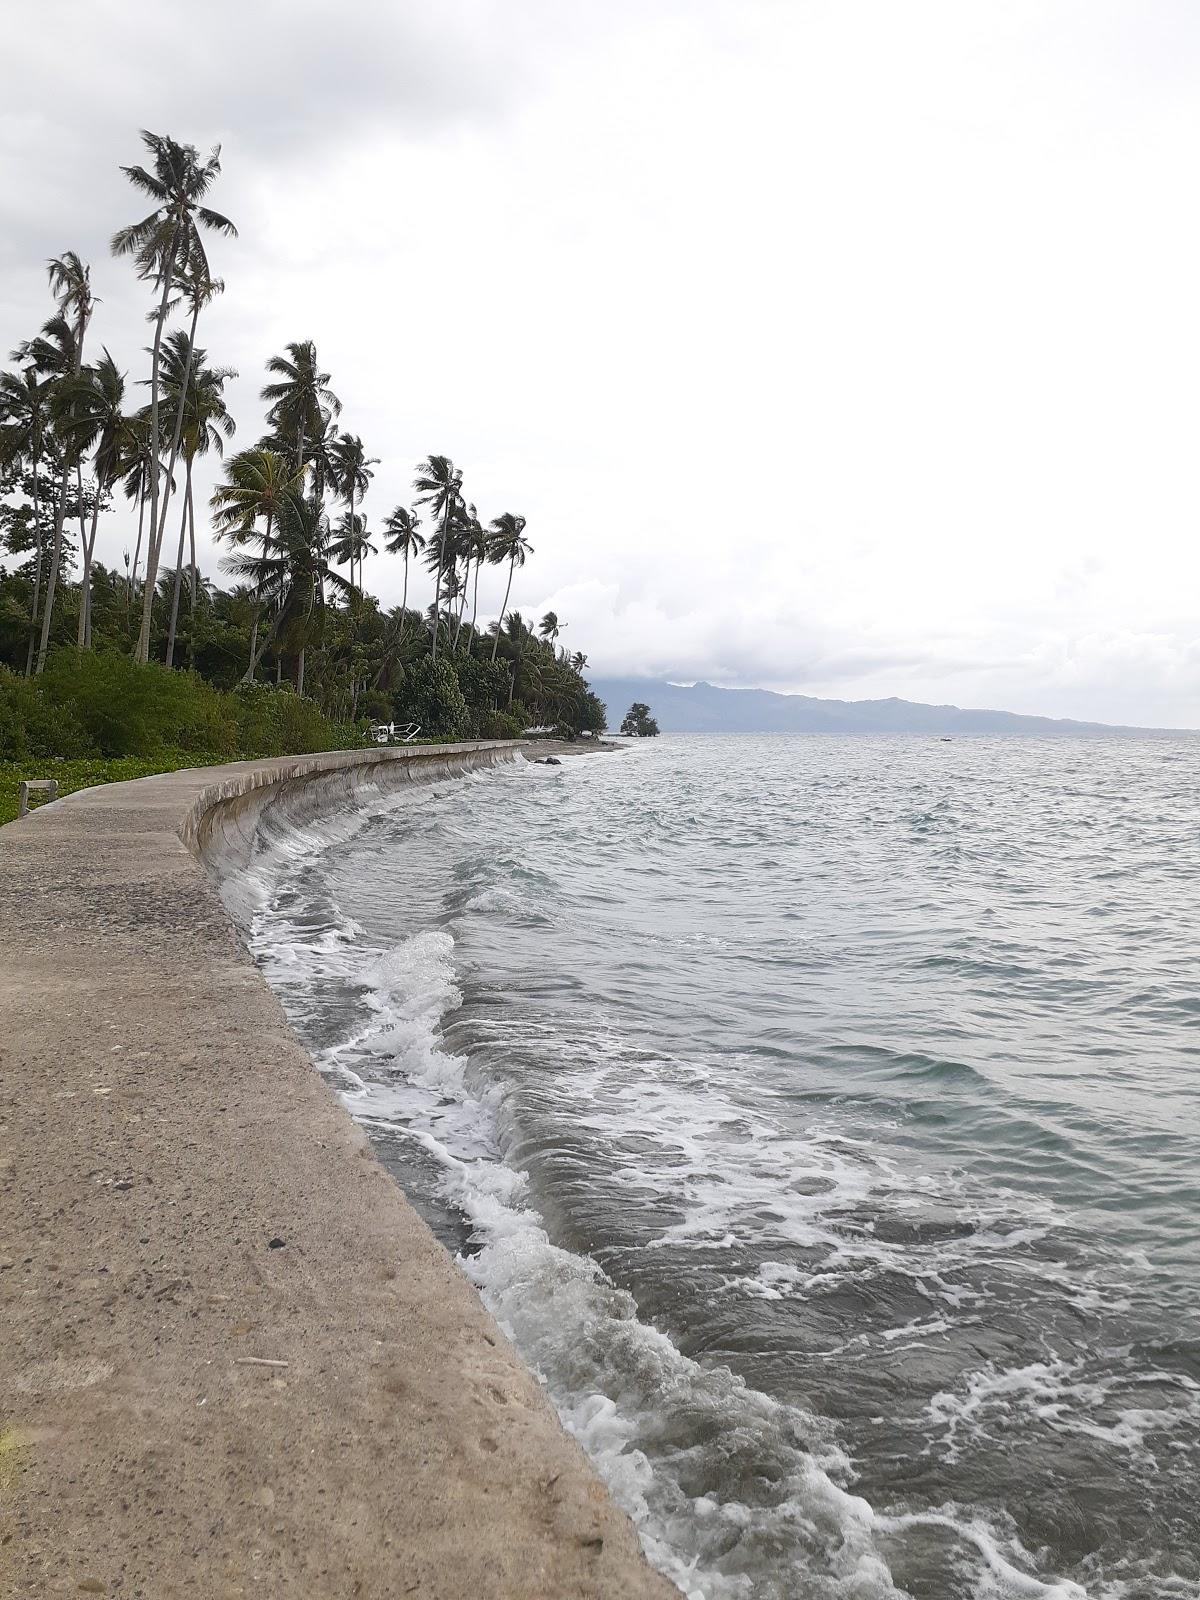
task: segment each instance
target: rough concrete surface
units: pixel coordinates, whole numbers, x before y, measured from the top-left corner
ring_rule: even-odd
[[[635,1536],[464,1277],[412,1210],[304,1054],[179,829],[198,839],[213,801],[283,777],[293,797],[311,782],[336,786],[351,769],[475,763],[509,752],[463,748],[373,752],[184,772],[80,792],[0,830],[0,1593],[8,1600],[102,1593],[129,1600],[395,1597],[678,1597],[642,1560]]]

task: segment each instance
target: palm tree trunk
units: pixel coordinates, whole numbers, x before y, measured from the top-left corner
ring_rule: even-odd
[[[55,594],[60,567],[70,469],[70,461],[64,458],[56,511],[50,574],[48,580],[35,673],[40,676],[45,667]],[[87,322],[82,310],[78,318],[72,376],[78,378],[82,364],[82,354]]]
[[[37,632],[45,547],[40,508],[38,458],[35,454],[33,466],[35,542],[35,567],[25,670],[25,676],[29,677],[32,673]]]
[[[56,588],[60,568],[67,495],[69,482],[69,466],[64,464],[60,482],[58,501],[56,508],[50,572],[48,578],[36,664],[34,673],[40,676],[45,667]]]
[[[177,557],[174,573],[172,598],[165,658],[167,668],[173,667],[173,661],[182,583],[182,571],[187,527],[188,499],[190,492],[192,464],[190,454],[185,462],[186,486],[180,523]]]
[[[482,561],[477,556],[475,567],[472,613],[472,636],[476,633],[478,606],[478,586]]]
[[[459,603],[452,649],[457,654],[465,612],[467,596],[467,590],[470,574],[470,559],[468,555]]]
[[[148,660],[150,619],[152,612],[154,588],[165,532],[171,492],[178,455],[194,357],[195,342],[200,306],[199,298],[193,306],[188,349],[175,419],[168,469],[157,530],[152,525],[151,540],[147,562],[147,594],[144,598],[142,633],[145,643],[139,637],[139,659]]]
[[[296,685],[296,692],[298,696],[303,696],[304,690],[306,648],[302,643],[298,655]]]
[[[151,492],[151,525],[147,561],[147,581],[143,599],[142,617],[135,657],[142,662],[148,661],[150,624],[157,567],[157,553],[152,550],[159,521],[158,504],[159,498],[160,444],[159,390],[161,345],[183,218],[176,215],[168,257],[164,265],[162,291],[156,319],[152,353],[151,394],[150,484]]]
[[[189,534],[189,590],[190,624],[188,647],[188,670],[195,671],[195,644],[197,597],[197,575],[194,506],[191,478],[189,473],[187,491]]]
[[[136,584],[137,570],[139,565],[142,542],[146,499],[145,488],[141,487],[138,494],[139,504],[138,531],[133,562],[128,577],[126,603],[126,618],[127,624],[131,615],[132,595]]]
[[[447,497],[439,543],[439,553],[435,591],[434,614],[434,627],[432,649],[432,658],[436,663],[440,612],[441,587],[444,564],[445,547],[450,511],[450,501]]]
[[[253,681],[261,653],[258,647],[258,638],[260,621],[257,597],[252,623],[250,641],[249,661],[247,670],[240,681],[245,684]]]
[[[76,467],[77,513],[79,521],[81,560],[85,553],[87,538],[87,519],[85,509],[81,464],[81,459],[76,459]]]
[[[354,487],[351,483],[349,497],[349,526],[350,548],[350,579],[352,587],[354,586],[355,558],[354,519]]]
[[[90,647],[90,608],[92,560],[96,537],[100,499],[99,485],[97,481],[97,490],[94,502],[89,536],[84,540],[80,596],[80,605],[77,629],[77,648],[81,650]]]
[[[94,547],[95,538],[93,534],[92,549],[89,553],[89,580],[85,598],[86,602],[86,620],[84,644],[84,648],[90,651],[93,647],[93,584],[92,579]]]
[[[253,683],[261,656],[265,650],[267,640],[260,649],[257,642],[260,629],[261,605],[261,583],[256,583],[255,608],[252,623],[248,669],[240,681],[244,683]],[[264,560],[270,545],[272,518],[269,510],[266,515],[263,543]]]
[[[515,555],[510,560],[510,567],[503,604],[497,626],[497,630],[494,640],[491,660],[494,664],[496,659],[501,628],[502,628],[509,597],[515,562]]]

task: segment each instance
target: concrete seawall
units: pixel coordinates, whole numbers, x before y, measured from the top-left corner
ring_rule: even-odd
[[[512,758],[514,745],[487,744],[341,753],[181,772],[77,793],[0,831],[0,1597],[93,1594],[140,1600],[290,1595],[298,1599],[678,1597],[643,1561],[633,1532],[459,1270],[419,1220],[307,1058],[235,930],[198,855],[247,860],[264,807],[282,806],[298,821],[362,794]]]

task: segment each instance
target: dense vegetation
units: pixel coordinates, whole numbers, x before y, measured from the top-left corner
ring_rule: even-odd
[[[224,458],[237,429],[223,393],[233,373],[197,342],[203,311],[225,287],[209,268],[208,239],[236,237],[234,224],[206,204],[221,164],[168,137],[144,132],[148,163],[121,169],[153,209],[115,235],[111,245],[147,287],[152,336],[148,376],[135,386],[91,333],[96,305],[89,266],[73,251],[48,264],[54,310],[40,331],[12,351],[13,370],[0,372],[0,761],[37,756],[113,757],[193,751],[219,755],[296,751],[360,740],[369,720],[417,723],[426,736],[513,736],[530,726],[601,731],[606,713],[581,676],[587,660],[558,646],[559,620],[551,611],[534,627],[508,605],[516,577],[531,552],[522,515],[506,511],[486,522],[464,495],[462,473],[445,454],[429,454],[414,471],[412,505],[397,505],[373,528],[364,509],[377,462],[359,437],[342,429],[340,401],[311,341],[297,341],[266,361],[265,430],[254,446],[230,455],[208,508],[195,506],[193,464],[206,454]],[[403,602],[387,612],[364,587],[364,568],[383,553],[403,562]],[[134,548],[119,571],[95,559],[98,531],[122,501]],[[197,569],[196,522],[206,509],[225,553],[221,587]],[[478,616],[479,575],[489,564],[503,569],[506,587],[500,615],[485,624]],[[423,566],[433,594],[427,609],[409,607],[409,579]]]

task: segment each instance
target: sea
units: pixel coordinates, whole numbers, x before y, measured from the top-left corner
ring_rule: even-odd
[[[549,766],[525,761],[388,795],[363,790],[355,807],[301,828],[267,815],[259,852],[242,878],[252,950],[314,1060],[501,1324],[637,1528],[649,1559],[695,1600],[1199,1600],[1200,1587],[1200,739],[671,735]]]

